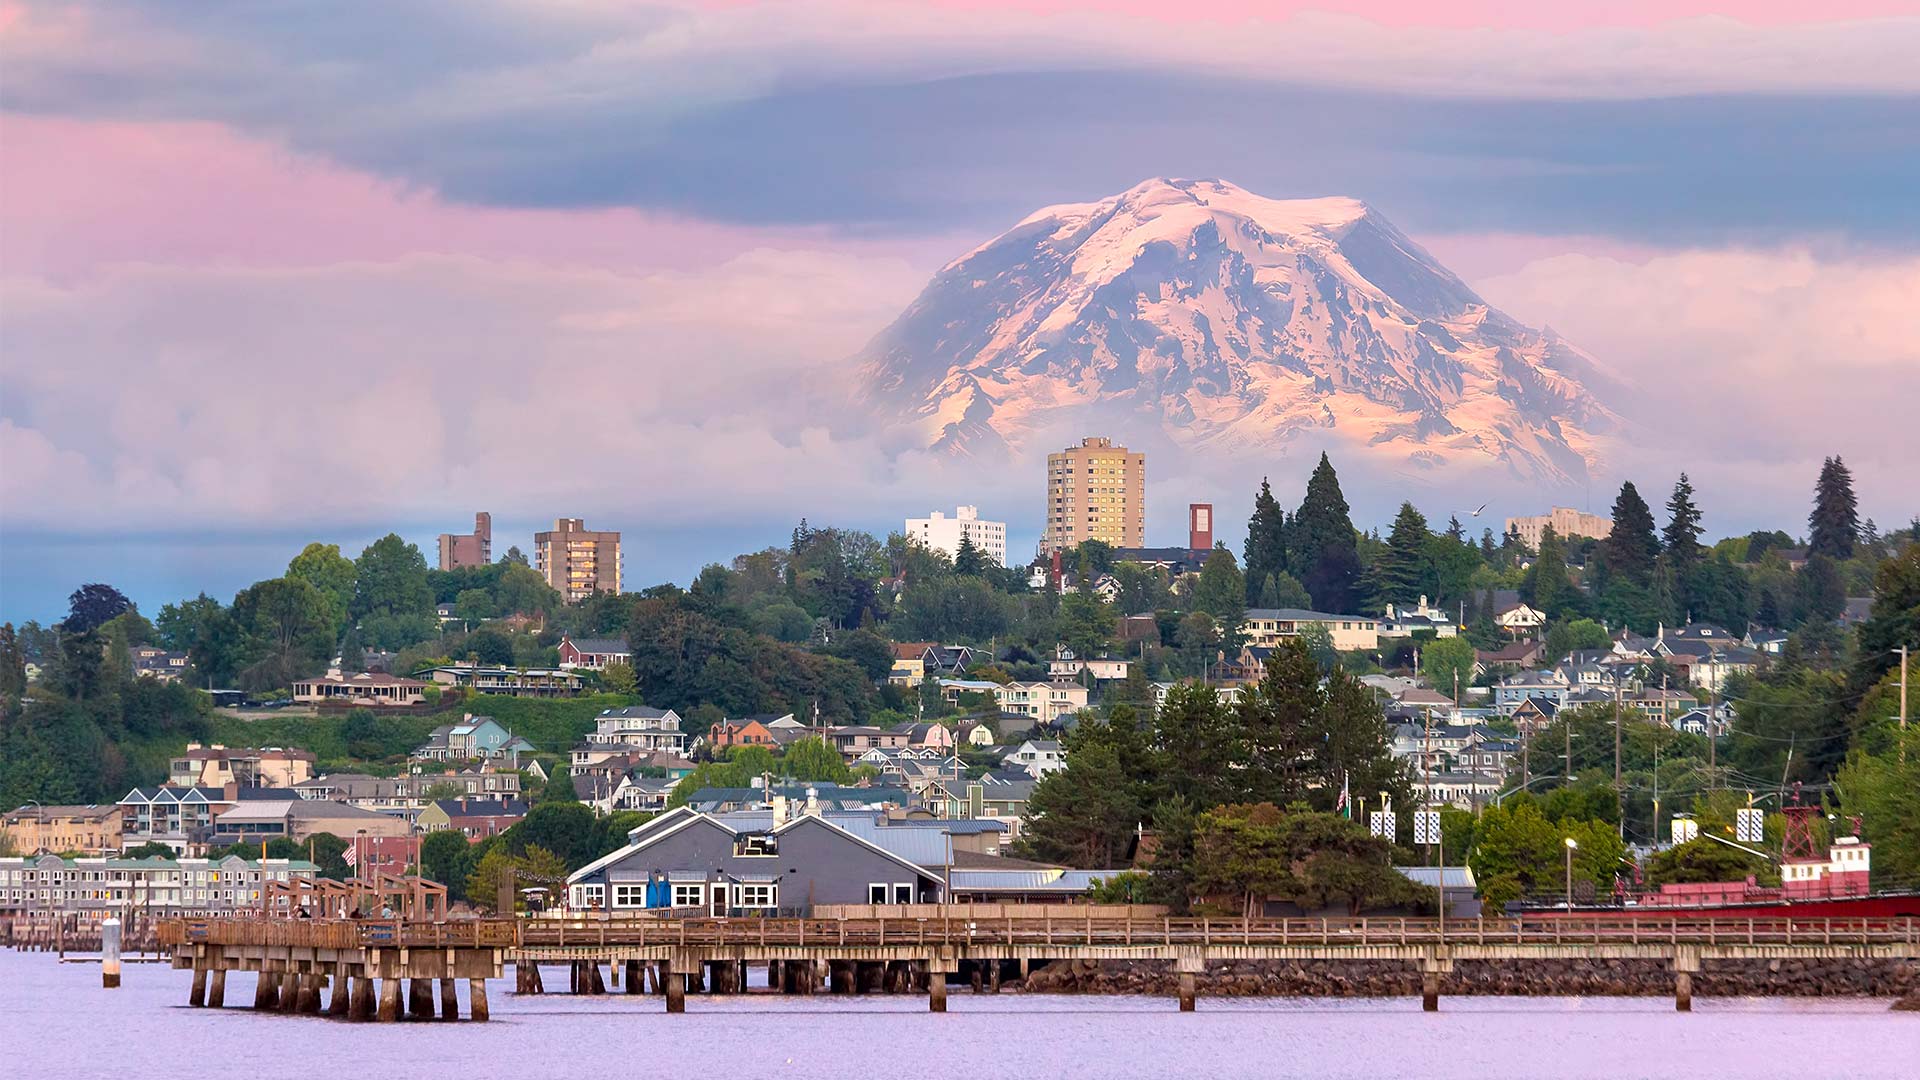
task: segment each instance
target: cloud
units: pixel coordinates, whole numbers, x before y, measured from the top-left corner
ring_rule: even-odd
[[[1876,515],[1884,527],[1920,511],[1912,483],[1912,427],[1920,402],[1920,257],[1825,254],[1802,248],[1681,250],[1638,260],[1571,253],[1533,262],[1515,273],[1475,282],[1483,297],[1525,322],[1550,324],[1629,384],[1628,399],[1615,404],[1646,432],[1639,444],[1623,446],[1609,473],[1658,492],[1684,469],[1706,493],[1710,529],[1745,526],[1795,527],[1779,511],[1800,504],[1825,456],[1840,453],[1854,470],[1864,515]]]
[[[0,291],[10,327],[4,370],[6,484],[0,488],[0,515],[14,528],[171,528],[209,519],[291,525],[362,520],[485,504],[531,516],[640,505],[665,522],[724,515],[740,507],[855,495],[891,483],[892,466],[861,444],[834,434],[827,415],[810,410],[812,373],[852,352],[911,295],[920,275],[898,261],[815,251],[754,250],[706,271],[635,274],[437,255],[290,269],[123,266],[65,288],[11,278]]]
[[[265,18],[233,4],[32,5],[4,31],[10,69],[0,102],[35,114],[221,122],[463,201],[505,205],[652,207],[730,221],[880,224],[894,230],[1014,221],[1039,202],[1102,195],[1154,174],[1221,175],[1275,194],[1346,192],[1428,215],[1402,224],[1419,229],[1578,229],[1588,231],[1854,226],[1875,212],[1913,234],[1914,95],[1920,94],[1920,18],[1768,25],[1717,18],[1562,30],[1398,25],[1308,12],[1262,18],[1250,7],[1216,18],[1156,18],[1134,6],[1092,15],[1081,5],[937,6],[846,0],[710,5],[445,1],[381,7],[375,27],[334,6],[277,7]]]

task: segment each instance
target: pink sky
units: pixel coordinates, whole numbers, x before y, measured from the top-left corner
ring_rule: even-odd
[[[1444,0],[1438,3],[1415,0],[1209,0],[1199,3],[1174,3],[1167,0],[925,0],[929,6],[959,10],[1024,12],[1038,14],[1085,12],[1116,13],[1162,19],[1172,22],[1274,20],[1311,12],[1356,16],[1388,26],[1493,27],[1562,31],[1596,27],[1648,26],[1680,19],[1720,15],[1760,26],[1914,15],[1914,4],[1900,0],[1845,0],[1816,4],[1790,0],[1745,0],[1736,3],[1699,0]],[[720,0],[712,6],[750,6],[737,0]]]

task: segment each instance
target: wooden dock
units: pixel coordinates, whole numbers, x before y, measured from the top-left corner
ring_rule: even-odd
[[[1437,1009],[1440,977],[1460,961],[1591,959],[1659,961],[1673,967],[1677,1009],[1691,1009],[1691,978],[1706,960],[1920,959],[1920,920],[1622,918],[1479,919],[1227,919],[1093,916],[1064,907],[1055,913],[1004,916],[914,914],[898,917],[679,919],[604,914],[564,919],[392,921],[268,917],[172,920],[159,924],[159,943],[172,952],[174,967],[194,971],[190,1004],[222,1006],[227,971],[259,972],[255,1008],[327,1013],[352,1019],[455,1018],[457,979],[468,979],[472,1019],[487,1019],[486,984],[514,964],[518,993],[544,993],[539,965],[568,965],[574,993],[659,992],[669,1012],[683,1012],[688,990],[733,993],[745,989],[747,965],[767,964],[770,988],[790,993],[926,992],[932,1011],[945,1011],[949,978],[997,986],[1004,966],[1056,960],[1151,960],[1175,964],[1180,1009],[1194,1008],[1195,979],[1211,960],[1393,961],[1419,966],[1425,1008]]]

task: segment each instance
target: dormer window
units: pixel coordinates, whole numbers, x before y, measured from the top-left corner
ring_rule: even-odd
[[[772,857],[778,854],[777,838],[769,833],[747,833],[735,838],[733,854],[737,857]]]

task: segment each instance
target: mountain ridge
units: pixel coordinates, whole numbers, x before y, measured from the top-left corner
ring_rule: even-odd
[[[902,443],[969,458],[1019,453],[1055,426],[1098,422],[1153,423],[1174,443],[1192,449],[1273,449],[1311,432],[1426,469],[1493,465],[1521,478],[1570,483],[1587,475],[1620,422],[1586,384],[1604,380],[1598,363],[1556,335],[1531,329],[1497,310],[1365,202],[1351,197],[1272,200],[1223,181],[1154,178],[1103,200],[1046,207],[944,266],[908,308],[859,355],[861,395],[869,408],[892,422]]]

